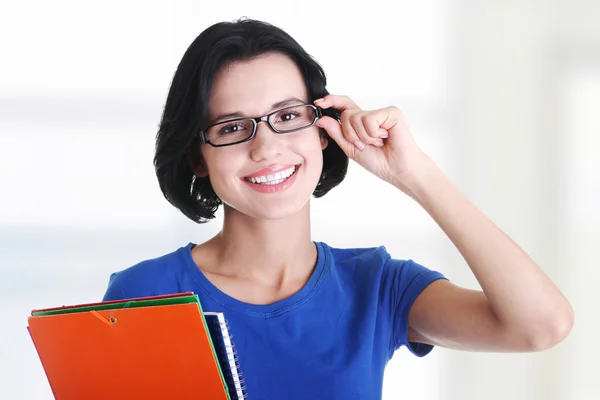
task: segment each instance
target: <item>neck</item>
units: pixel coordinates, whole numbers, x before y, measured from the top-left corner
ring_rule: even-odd
[[[306,268],[312,268],[316,259],[316,249],[311,239],[310,214],[310,205],[309,202],[297,213],[287,218],[275,220],[262,220],[249,217],[225,205],[223,228],[212,240],[223,272],[261,280],[281,280],[285,276],[306,275]]]

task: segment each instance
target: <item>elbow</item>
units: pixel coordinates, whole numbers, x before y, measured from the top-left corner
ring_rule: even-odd
[[[570,305],[569,305],[566,310],[558,315],[556,314],[551,317],[547,324],[543,328],[538,329],[536,333],[530,336],[529,347],[531,351],[536,352],[547,350],[552,348],[565,340],[569,335],[572,329],[574,322],[574,312]]]

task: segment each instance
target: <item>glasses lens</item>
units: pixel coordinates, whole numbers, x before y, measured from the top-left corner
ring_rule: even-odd
[[[284,132],[292,131],[309,127],[315,122],[316,116],[316,111],[312,106],[302,105],[283,109],[270,116],[270,123],[277,131]]]
[[[206,133],[210,142],[215,145],[225,145],[247,140],[252,134],[254,121],[249,119],[240,120],[221,123],[210,127]]]

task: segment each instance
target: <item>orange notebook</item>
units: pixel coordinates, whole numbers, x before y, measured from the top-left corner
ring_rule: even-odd
[[[197,296],[192,293],[182,293],[174,295],[151,297],[38,310],[33,310],[28,320],[28,329],[46,374],[55,398],[61,400],[80,399],[201,399],[230,400],[228,389]]]

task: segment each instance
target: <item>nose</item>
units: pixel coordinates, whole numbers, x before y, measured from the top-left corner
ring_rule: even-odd
[[[266,121],[260,121],[257,126],[257,130],[255,136],[252,141],[251,157],[253,161],[260,162],[275,158],[281,154],[281,148],[282,142],[277,133],[272,130],[271,129]]]

